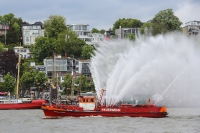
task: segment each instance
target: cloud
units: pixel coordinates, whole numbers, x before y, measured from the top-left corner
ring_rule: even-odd
[[[178,9],[175,12],[175,14],[180,20],[181,21],[183,22],[183,26],[186,24],[184,23],[188,23],[186,22],[197,20],[195,21],[200,21],[200,15],[197,14],[200,12],[200,5],[199,1],[196,3],[191,3],[191,1],[186,1],[188,2],[184,2],[178,5]]]
[[[58,15],[62,16],[66,18],[66,24],[89,24],[89,29],[95,28],[108,30],[108,29],[113,27],[113,25],[118,19],[123,18],[132,18],[137,19],[143,22],[145,22],[153,18],[159,11],[171,8],[184,24],[188,21],[197,20],[200,18],[196,15],[199,11],[198,7],[200,2],[197,0],[169,0],[165,1],[155,0],[147,1],[129,0],[123,1],[125,0],[100,0],[102,1],[86,0],[82,1],[82,0],[50,0],[46,1],[36,0],[19,0],[15,1],[11,0],[1,0],[0,8],[1,10],[1,15],[12,13],[18,18],[21,17],[25,21],[31,23],[38,21],[42,22],[47,19],[51,15]]]

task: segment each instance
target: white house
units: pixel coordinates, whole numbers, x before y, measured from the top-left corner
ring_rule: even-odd
[[[200,33],[200,21],[190,21],[184,24],[186,25],[183,27],[183,32],[184,34],[194,36],[199,38],[200,36],[199,31]]]
[[[90,25],[86,24],[69,24],[71,25],[66,25],[79,36],[77,37],[83,40],[89,45],[94,45],[98,43],[99,41],[103,41],[105,37],[105,35],[103,34],[96,33],[92,34],[88,29],[88,26]]]
[[[30,52],[30,49],[29,48],[19,47],[14,47],[14,52],[17,54],[19,54],[20,51],[21,58],[25,58],[25,59],[33,57],[32,56]]]
[[[35,40],[37,37],[44,36],[44,30],[42,26],[42,23],[40,22],[36,22],[33,24],[22,24],[22,34],[23,44],[26,45],[30,45],[35,43]]]

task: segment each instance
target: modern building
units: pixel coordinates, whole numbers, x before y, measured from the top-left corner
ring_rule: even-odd
[[[22,24],[22,35],[23,43],[24,45],[28,45],[35,44],[35,40],[37,37],[44,36],[44,30],[42,26],[42,23],[40,22],[36,22],[33,24]]]
[[[44,62],[44,72],[45,72],[47,77],[52,81],[53,77],[57,77],[59,82],[62,83],[66,74],[72,74],[72,70],[73,72],[73,77],[76,78],[79,76],[84,75],[90,80],[91,76],[91,73],[89,69],[90,61],[88,60],[78,60],[74,59],[67,57],[69,58],[63,58],[58,56],[58,57],[53,59],[51,58],[44,59],[43,64]]]
[[[89,25],[87,24],[69,24],[71,25],[67,25],[70,29],[71,30],[75,32],[78,36],[78,38],[82,39],[83,40],[89,45],[93,44],[90,42],[92,42],[91,39],[92,39],[90,35],[90,32],[88,28]]]
[[[117,39],[125,39],[128,34],[134,34],[137,38],[139,36],[139,32],[140,28],[123,28],[119,27],[121,28],[115,30],[115,34]]]
[[[103,34],[95,33],[93,34],[89,31],[88,26],[90,25],[86,24],[69,24],[71,25],[66,25],[79,36],[77,37],[83,40],[89,45],[96,45],[99,41],[103,41],[105,37]]]
[[[89,69],[90,65],[90,60],[77,60],[75,61],[76,63],[76,67],[75,65],[76,71],[76,72],[80,73],[88,78],[88,81],[91,77],[90,67]]]
[[[184,24],[186,25],[183,27],[183,34],[193,36],[195,36],[199,38],[200,36],[199,31],[200,33],[200,21],[190,21]]]

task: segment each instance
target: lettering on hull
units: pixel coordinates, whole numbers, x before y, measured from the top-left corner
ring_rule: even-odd
[[[102,108],[101,111],[114,112],[120,112],[121,110],[122,109],[118,109],[106,108]]]

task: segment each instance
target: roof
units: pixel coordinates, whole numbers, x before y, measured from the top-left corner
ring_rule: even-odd
[[[38,25],[42,27],[43,23],[42,25],[42,22],[36,22],[33,24],[20,24],[23,26],[29,26]]]

